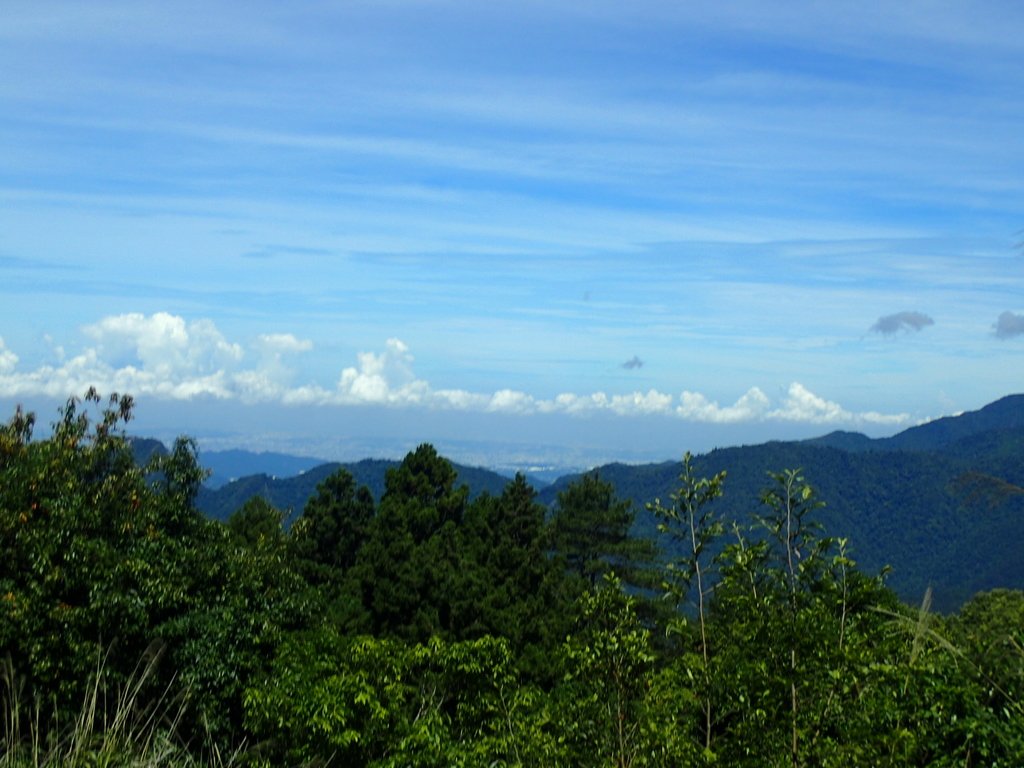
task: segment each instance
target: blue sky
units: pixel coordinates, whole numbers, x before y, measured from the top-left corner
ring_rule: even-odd
[[[791,3],[608,2],[62,3],[12,0],[0,33],[0,404],[27,403],[42,412],[89,385],[136,394],[141,432],[197,435],[205,446],[283,449],[341,458],[396,453],[427,439],[457,459],[483,463],[672,458],[686,450],[851,429],[878,436],[1021,391],[1024,305],[1024,6],[1013,2]]]

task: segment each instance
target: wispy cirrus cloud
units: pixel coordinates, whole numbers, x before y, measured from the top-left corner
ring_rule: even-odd
[[[366,406],[438,409],[528,415],[562,414],[576,416],[605,413],[621,416],[661,416],[695,422],[727,424],[763,421],[778,421],[820,424],[901,424],[910,420],[907,414],[856,413],[816,395],[798,382],[791,383],[785,396],[775,403],[758,387],[753,387],[733,404],[723,407],[700,392],[683,391],[678,397],[655,389],[622,393],[562,393],[548,399],[508,387],[490,393],[456,389],[436,389],[415,373],[412,350],[398,338],[388,339],[380,352],[359,352],[355,364],[342,369],[333,387],[313,383],[294,385],[290,357],[313,352],[313,343],[288,333],[262,334],[247,345],[228,340],[211,320],[189,320],[169,313],[142,314],[132,313],[106,317],[82,330],[91,345],[53,365],[45,365],[26,371],[18,369],[19,357],[0,340],[0,397],[40,395],[64,397],[84,392],[90,385],[106,391],[130,392],[137,397],[182,400],[209,398],[329,407]]]

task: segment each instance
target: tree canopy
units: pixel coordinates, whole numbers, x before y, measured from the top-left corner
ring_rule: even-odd
[[[116,722],[101,720],[87,738],[78,733],[83,705],[95,713],[130,705],[151,736],[121,740],[111,764],[130,763],[147,744],[173,745],[174,765],[191,765],[234,753],[239,764],[442,765],[1018,766],[1024,763],[1024,595],[1011,589],[979,594],[951,617],[900,603],[880,574],[862,572],[846,539],[830,537],[819,525],[824,503],[801,470],[782,470],[766,478],[748,523],[724,526],[717,512],[726,477],[701,478],[687,459],[669,504],[651,503],[661,537],[690,543],[682,556],[651,561],[654,544],[630,537],[633,509],[596,475],[585,475],[547,510],[521,474],[500,493],[471,499],[446,460],[423,444],[390,472],[379,503],[343,469],[325,478],[289,528],[284,513],[263,500],[248,502],[222,525],[194,509],[202,474],[194,441],[185,438],[140,466],[122,432],[133,411],[130,397],[89,394],[66,404],[48,437],[34,439],[34,416],[17,410],[0,434],[0,657],[7,659],[1,708],[6,765],[28,765],[34,750],[67,755],[71,743],[94,765]],[[652,572],[657,588],[645,587],[638,575]]]

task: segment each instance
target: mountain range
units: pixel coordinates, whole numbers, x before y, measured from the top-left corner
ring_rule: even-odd
[[[694,469],[700,477],[726,471],[725,496],[716,502],[717,511],[725,521],[750,522],[759,510],[761,492],[772,483],[769,473],[798,468],[826,504],[817,517],[828,535],[847,538],[852,556],[868,574],[891,567],[887,581],[904,600],[916,602],[931,586],[936,609],[953,610],[976,592],[999,587],[1024,587],[1024,395],[1011,395],[975,411],[922,424],[888,438],[872,439],[858,433],[834,432],[818,438],[718,449],[694,458]],[[215,454],[200,458],[218,468],[220,482],[203,488],[197,504],[209,516],[224,520],[250,497],[261,494],[277,507],[298,516],[319,482],[343,466],[378,498],[383,490],[384,474],[396,461],[369,459],[344,465],[279,454],[253,454],[236,451],[227,456]],[[657,538],[656,522],[644,506],[658,497],[668,504],[682,467],[679,460],[640,465],[608,464],[592,470],[614,485],[619,496],[633,501],[637,513],[633,534]],[[471,495],[500,494],[509,478],[490,470],[455,465],[459,482],[468,485]],[[567,475],[548,485],[535,480],[539,502],[550,506],[576,475]],[[241,476],[247,467],[258,468],[256,473]],[[239,479],[222,482],[234,473]]]

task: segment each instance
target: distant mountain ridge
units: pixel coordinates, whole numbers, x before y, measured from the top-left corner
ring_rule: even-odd
[[[826,504],[819,517],[829,535],[849,538],[852,556],[870,573],[892,565],[889,583],[906,601],[918,601],[928,586],[933,587],[936,608],[950,611],[976,592],[999,587],[1024,587],[1024,396],[1014,394],[975,411],[913,427],[890,438],[873,440],[857,433],[834,432],[821,438],[713,450],[694,459],[695,472],[704,477],[726,470],[725,496],[716,504],[724,519],[747,523],[758,510],[760,493],[771,484],[769,473],[799,468]],[[595,470],[637,508],[636,534],[657,537],[655,519],[643,511],[645,504],[659,497],[666,502],[678,483],[679,461],[637,466],[610,464]],[[553,503],[558,492],[575,478],[566,476],[538,495],[544,503]]]
[[[851,451],[871,450],[886,451],[898,450],[919,451],[937,450],[958,441],[986,432],[1020,428],[1024,427],[1024,393],[1004,397],[977,410],[940,418],[909,428],[891,437],[873,439],[859,433],[836,431],[818,438],[802,441],[810,444],[825,445]]]
[[[329,463],[326,459],[292,455],[276,452],[255,452],[239,449],[231,449],[220,451],[203,451],[200,455],[201,464],[212,473],[205,482],[206,487],[217,489],[234,480],[256,474],[264,474],[273,477],[289,477],[301,474],[318,466]]]
[[[759,509],[760,494],[770,483],[769,472],[800,468],[826,505],[819,517],[829,535],[849,538],[851,554],[868,573],[892,566],[889,582],[904,600],[917,601],[931,585],[937,609],[952,610],[977,591],[1001,587],[1024,588],[1024,475],[1024,395],[1011,395],[977,410],[915,426],[889,438],[872,439],[859,433],[836,431],[815,439],[718,449],[694,458],[695,471],[704,477],[726,470],[725,496],[716,504],[724,519],[747,523]],[[265,460],[279,472],[300,465],[302,474],[281,478],[263,470],[201,491],[196,504],[209,516],[223,520],[257,494],[297,517],[319,482],[343,466],[378,499],[383,492],[385,472],[398,461],[371,459],[350,463],[304,464],[315,460],[276,454],[236,454],[228,457],[242,473],[247,459]],[[614,485],[620,497],[632,500],[637,511],[634,534],[658,539],[655,521],[644,506],[658,497],[667,503],[678,482],[679,460],[638,465],[608,464],[594,470]],[[501,493],[508,478],[491,470],[454,465],[460,482],[469,486],[472,495]],[[568,475],[539,490],[538,500],[548,506],[577,475]]]
[[[323,463],[294,476],[277,478],[264,473],[250,475],[229,482],[218,488],[202,487],[197,499],[198,508],[213,519],[225,520],[249,499],[260,495],[279,509],[295,516],[300,515],[307,501],[316,491],[317,485],[342,467],[352,474],[357,485],[365,485],[378,501],[384,491],[385,475],[388,469],[399,466],[398,460],[365,459],[350,463]],[[470,467],[451,463],[457,474],[457,483],[469,486],[471,498],[485,492],[500,496],[508,481],[507,477],[486,469]]]
[[[940,418],[908,429],[884,441],[901,450],[932,450],[984,432],[1024,428],[1024,393],[1004,397],[976,411]]]

